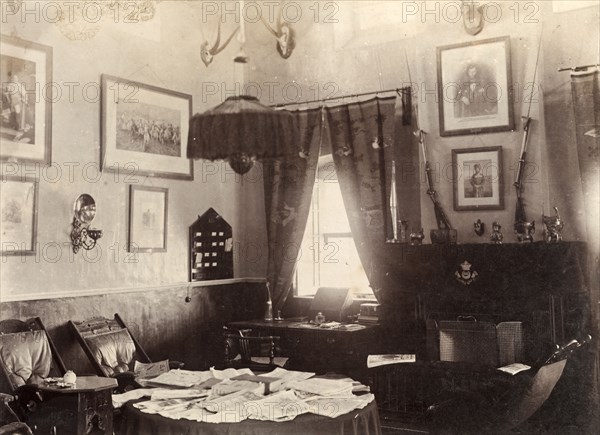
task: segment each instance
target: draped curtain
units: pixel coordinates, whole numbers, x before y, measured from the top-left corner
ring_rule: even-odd
[[[578,160],[581,179],[587,230],[587,240],[589,248],[590,289],[591,307],[593,307],[593,319],[596,330],[596,336],[600,334],[598,304],[600,300],[600,162],[600,73],[596,68],[595,71],[577,72],[572,73],[572,93],[576,132]],[[597,392],[600,367],[597,351],[596,355],[595,379],[593,383]]]
[[[599,164],[600,144],[600,99],[599,80],[600,72],[596,70],[592,72],[572,73],[572,86],[573,104],[575,115],[577,146],[578,157],[587,223],[587,227],[589,242],[596,242],[593,249],[598,253],[598,245],[599,235],[598,228],[600,220],[599,210],[600,188]]]
[[[299,130],[298,137],[301,153],[283,159],[267,160],[263,162],[265,207],[267,220],[268,255],[267,280],[270,284],[271,294],[274,310],[281,310],[291,290],[293,275],[309,213],[321,141],[322,112],[320,108],[304,111],[291,112],[296,119]]]
[[[401,100],[399,107],[406,107],[406,112],[397,109],[396,98],[376,98],[368,101],[333,107],[325,109],[326,122],[324,140],[329,142],[346,211],[355,243],[363,266],[377,299],[380,299],[380,284],[372,263],[377,249],[390,238],[392,225],[389,201],[391,178],[391,166],[395,148],[394,139],[400,132],[394,132],[395,125],[394,118],[395,114],[410,120],[409,104]]]

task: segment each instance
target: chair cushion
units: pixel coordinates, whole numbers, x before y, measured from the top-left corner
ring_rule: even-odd
[[[86,337],[86,341],[92,351],[94,357],[101,367],[106,376],[112,376],[117,373],[130,371],[130,363],[132,362],[136,350],[135,345],[129,333],[126,329],[119,330]]]
[[[6,369],[9,374],[9,378],[14,387],[18,387],[30,383],[38,383],[49,375],[52,361],[52,356],[48,340],[44,330],[40,330],[0,335],[0,356]]]

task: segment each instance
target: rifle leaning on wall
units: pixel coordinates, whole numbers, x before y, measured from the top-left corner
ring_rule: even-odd
[[[515,214],[515,230],[517,230],[517,226],[527,221],[522,195],[522,181],[523,173],[526,161],[527,149],[531,118],[528,116],[523,118],[523,134],[522,145],[516,175],[515,181],[513,184],[516,190],[517,200]]]
[[[425,164],[425,170],[428,187],[427,193],[433,202],[435,215],[437,223],[438,229],[450,230],[452,227],[440,203],[433,185],[431,165],[427,158],[425,144],[425,132],[419,129],[416,133],[419,138],[419,142],[423,153],[423,157]]]
[[[433,243],[456,243],[456,230],[453,230],[451,225],[439,201],[437,194],[433,185],[432,172],[430,163],[427,157],[425,145],[425,132],[419,127],[418,108],[415,111],[417,130],[414,134],[418,137],[420,146],[422,150],[428,187],[427,192],[434,205],[434,209],[438,230],[431,230],[430,235]],[[412,80],[410,71],[410,67],[407,54],[404,50],[406,65],[410,82],[412,87]],[[420,236],[420,240],[424,237],[421,229]],[[413,234],[411,234],[411,242],[413,238]]]
[[[536,65],[535,63],[532,87],[528,105],[527,115],[522,117],[523,121],[523,136],[522,143],[514,185],[516,190],[517,201],[516,205],[515,214],[514,230],[519,241],[524,241],[528,240],[533,243],[533,235],[535,232],[535,221],[528,222],[526,215],[522,194],[523,187],[522,180],[526,161],[527,149],[529,137],[531,120],[530,116],[535,86],[535,82],[539,63],[543,31],[543,27],[540,31],[540,37],[537,52]]]

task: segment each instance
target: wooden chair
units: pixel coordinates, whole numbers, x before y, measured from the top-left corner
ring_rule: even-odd
[[[95,370],[97,375],[107,377],[114,377],[118,382],[120,391],[132,388],[140,387],[135,380],[134,369],[135,361],[142,363],[151,363],[151,360],[119,315],[115,314],[113,319],[98,317],[78,322],[69,321],[68,325],[86,354]],[[182,368],[184,364],[177,361],[169,361],[169,369]]]
[[[53,398],[38,389],[38,384],[48,377],[61,377],[66,372],[66,368],[44,326],[40,318],[36,318],[25,321],[11,319],[0,321],[0,393],[4,393],[2,397],[3,406],[9,406],[5,403],[11,400],[16,416],[32,427],[36,427],[40,430],[51,430],[55,427],[46,408],[50,409],[53,405],[45,406]],[[7,433],[28,433],[23,425],[16,421],[9,422],[8,427],[0,429],[0,434],[5,428]]]
[[[224,327],[224,359],[225,367],[240,368],[249,368],[254,371],[261,372],[265,372],[270,371],[277,367],[283,367],[287,361],[287,358],[276,356],[279,352],[279,345],[280,337],[276,336],[253,336],[250,329],[239,330],[229,329]]]

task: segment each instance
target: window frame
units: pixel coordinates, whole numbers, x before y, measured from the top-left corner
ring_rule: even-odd
[[[333,157],[331,153],[320,155],[311,198],[310,210],[308,218],[313,220],[312,224],[314,228],[312,238],[312,246],[316,246],[321,243],[321,239],[323,239],[323,245],[327,246],[328,242],[328,238],[349,238],[354,242],[352,231],[342,232],[321,232],[319,214],[321,211],[319,205],[319,183],[330,183],[334,182],[339,185],[333,161]],[[321,249],[312,249],[313,261],[313,272],[312,276],[313,280],[313,287],[316,291],[322,284],[315,282],[315,277],[318,277],[320,273],[321,257]],[[294,276],[292,282],[293,297],[299,299],[313,299],[315,294],[299,294],[298,263],[297,261],[294,271]],[[378,302],[369,283],[370,293],[353,294],[353,300],[358,300],[366,302]],[[334,178],[328,176],[326,168],[333,167]],[[321,171],[326,175],[318,176]],[[307,228],[310,222],[307,219]],[[332,171],[328,171],[330,175]],[[365,277],[368,279],[365,272]],[[344,214],[346,212],[344,207]],[[304,241],[304,234],[302,241]],[[316,200],[316,206],[314,205]]]

